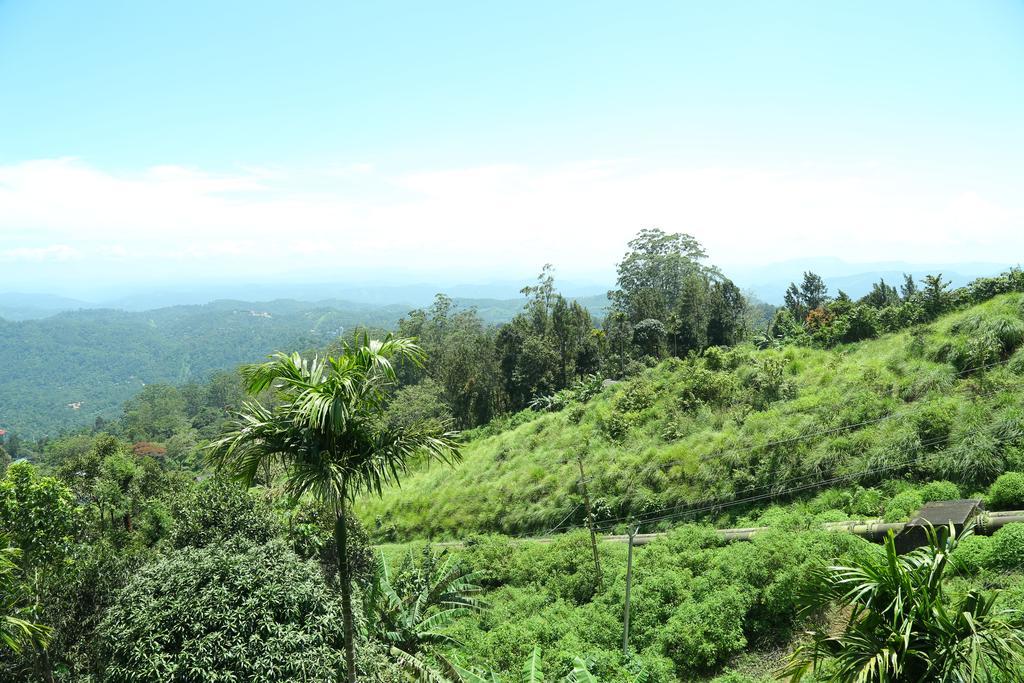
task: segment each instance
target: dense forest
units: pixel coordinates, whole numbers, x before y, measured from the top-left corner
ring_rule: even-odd
[[[50,439],[7,432],[0,454],[0,679],[37,681],[189,681],[276,680],[746,682],[786,678],[823,681],[1020,680],[1024,674],[1024,524],[1008,524],[992,534],[935,530],[927,543],[908,555],[825,525],[851,520],[905,522],[926,502],[975,497],[992,510],[1024,509],[1024,274],[1014,270],[952,291],[940,275],[877,286],[859,301],[836,292],[812,272],[790,287],[779,310],[749,302],[692,237],[648,229],[629,243],[603,315],[559,294],[551,266],[523,290],[522,309],[498,325],[445,296],[394,321],[392,336],[374,319],[339,337],[332,317],[321,337],[257,338],[248,321],[218,342],[255,354],[260,343],[283,351],[262,363],[209,375],[184,373],[148,382],[111,418]],[[638,547],[600,536],[636,532],[663,534]],[[718,529],[760,527],[749,541],[727,542]],[[182,324],[167,335],[184,345],[199,331]],[[203,371],[238,362],[227,347]],[[164,346],[144,351],[166,361]],[[132,366],[128,354],[110,364]]]

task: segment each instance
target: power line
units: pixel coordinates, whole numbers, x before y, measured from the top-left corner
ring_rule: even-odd
[[[815,476],[814,472],[787,478],[768,484],[748,487],[724,496],[710,497],[689,503],[679,504],[653,511],[652,515],[671,511],[670,514],[637,520],[642,524],[676,518],[676,511],[685,506],[700,505],[705,507],[682,511],[684,515],[709,511],[774,497],[779,497],[818,486],[870,475],[878,472],[921,464],[921,459],[905,463],[865,470],[836,478],[832,480],[815,481],[808,486],[769,491],[752,497],[735,500],[736,495],[806,480]],[[752,452],[847,431],[918,413],[930,406],[938,399],[917,404],[912,408],[851,424],[808,433],[755,445],[720,450],[701,456],[706,459]],[[635,473],[628,480],[624,495],[630,494],[638,477],[650,471],[687,463],[690,459],[651,464]],[[581,507],[577,504],[561,521],[543,535],[548,535],[560,530],[573,530],[584,526],[564,524]],[[958,371],[953,377],[965,375],[973,372],[1007,364],[1011,359],[1005,359]],[[599,522],[602,528],[632,519],[633,515],[623,515]],[[974,397],[975,401],[986,399],[1003,392],[1003,387]],[[925,448],[950,439],[950,435],[935,441],[921,443],[920,447]],[[524,531],[513,538],[534,538],[538,536]],[[725,499],[728,504],[715,502]],[[815,413],[803,413],[815,417]]]
[[[815,473],[807,473],[774,482],[770,484],[761,484],[736,491],[726,496],[708,497],[704,499],[687,503],[666,507],[647,514],[656,514],[678,509],[684,505],[698,505],[711,502],[726,497],[732,498],[740,494],[805,480],[815,476]],[[746,449],[735,449],[709,454],[705,457],[719,456],[730,453],[736,454],[752,452],[768,446],[768,444],[750,447]],[[620,522],[628,520],[632,515],[622,515],[622,516],[603,521],[601,525],[611,522]],[[978,396],[974,400],[982,400],[1003,392],[1000,390],[994,390]],[[893,414],[892,417],[905,416],[928,406],[923,405],[912,411],[905,411],[899,414]],[[925,448],[935,444],[937,442],[921,442],[920,447]],[[768,495],[782,495],[782,492],[776,491]],[[626,494],[630,493],[627,488]]]
[[[632,518],[633,523],[640,526],[655,522],[672,520],[698,516],[703,513],[729,508],[769,498],[781,497],[808,490],[846,481],[854,480],[882,472],[922,465],[942,455],[937,453],[929,456],[891,465],[868,468],[847,474],[813,482],[799,486],[740,499],[736,499],[656,517]],[[952,434],[922,443],[923,448],[952,440]],[[603,521],[601,525],[603,531],[621,519]],[[993,439],[994,443],[1002,443],[1016,439],[1016,437],[1007,437],[1000,439]],[[571,526],[567,528],[583,528]]]
[[[918,405],[913,408],[901,411],[897,411],[883,416],[839,427],[835,427],[759,444],[754,445],[744,448],[739,447],[711,452],[702,457],[708,458],[745,453],[760,449],[765,449],[805,440],[814,437],[825,436],[879,423],[889,420],[914,414],[925,406]],[[628,481],[625,493],[629,493],[637,477],[653,470],[689,463],[689,459],[678,459],[661,463],[655,463],[633,474]],[[963,370],[955,373],[953,377],[1009,363],[1010,359],[1002,360]],[[982,395],[975,398],[984,398],[1001,392],[995,390],[986,395]],[[802,415],[816,416],[816,414],[804,411]],[[802,413],[794,413],[790,415],[798,415]]]
[[[770,498],[781,497],[808,490],[846,481],[855,480],[877,473],[921,465],[933,459],[939,458],[942,454],[938,453],[906,462],[872,468],[868,468],[855,472],[809,483],[775,492],[769,492],[745,498],[659,516],[634,519],[635,523],[642,525],[660,521],[699,516],[700,514],[737,506]],[[952,434],[942,438],[923,443],[923,447],[951,441]],[[994,439],[994,443],[1002,443],[1018,439],[1016,437],[1007,437],[1000,439]]]

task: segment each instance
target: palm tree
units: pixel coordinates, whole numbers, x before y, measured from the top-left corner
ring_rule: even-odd
[[[962,682],[992,680],[997,672],[1009,680],[1019,680],[1024,641],[1009,619],[1010,613],[994,609],[995,595],[972,590],[958,600],[946,595],[942,580],[958,540],[952,525],[947,529],[928,529],[928,545],[898,556],[892,534],[885,540],[883,555],[863,558],[849,566],[834,566],[820,569],[806,597],[805,612],[819,612],[836,605],[848,611],[843,630],[836,635],[820,629],[808,633],[808,641],[798,647],[782,674],[796,682],[813,670],[817,680],[862,683],[908,681]],[[961,537],[971,533],[969,528]]]
[[[443,433],[435,425],[419,424],[399,429],[389,428],[382,418],[389,391],[397,381],[393,362],[402,360],[421,365],[426,355],[411,339],[390,337],[370,341],[365,335],[344,346],[341,355],[304,359],[298,354],[275,354],[268,363],[247,366],[242,370],[246,391],[254,396],[270,388],[276,391],[277,403],[271,408],[255,400],[246,402],[229,431],[210,446],[209,458],[221,469],[229,471],[250,486],[260,470],[276,464],[283,467],[286,492],[296,499],[308,494],[332,511],[335,516],[335,537],[341,590],[347,681],[355,681],[351,578],[347,560],[348,546],[347,513],[356,496],[367,491],[379,495],[385,486],[396,483],[413,461],[421,457],[454,464],[459,458],[452,433]]]
[[[19,576],[17,561],[21,554],[20,549],[10,546],[7,538],[0,535],[0,651],[6,649],[18,654],[25,646],[45,647],[48,643],[52,632],[50,628],[34,623],[25,617],[30,617],[31,610],[25,606],[25,595]]]

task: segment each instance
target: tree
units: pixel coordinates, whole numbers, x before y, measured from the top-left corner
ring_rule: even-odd
[[[669,234],[657,228],[642,229],[628,244],[628,251],[617,267],[618,289],[610,294],[615,307],[627,314],[632,322],[650,318],[665,320],[668,312],[677,308],[683,289],[683,283],[687,275],[705,270],[700,262],[708,256],[703,248],[693,236],[683,233]]]
[[[947,529],[927,529],[929,544],[902,556],[897,554],[892,533],[885,539],[884,554],[865,556],[852,565],[819,568],[805,597],[805,612],[818,612],[836,605],[848,611],[845,628],[837,636],[821,629],[811,632],[806,643],[798,647],[783,674],[797,681],[813,670],[817,680],[857,683],[900,681],[956,681],[991,680],[994,673],[1004,674],[1007,680],[1018,680],[1017,668],[1022,662],[1024,640],[1005,614],[995,610],[995,596],[972,589],[958,599],[946,594],[943,579],[958,541],[952,525]]]
[[[46,646],[52,632],[48,628],[32,621],[30,606],[21,579],[21,571],[16,562],[21,556],[20,549],[10,546],[8,538],[0,534],[0,654],[6,649],[17,654],[25,647]]]
[[[794,320],[803,320],[806,315],[806,311],[801,294],[800,290],[795,283],[790,283],[784,295],[784,306],[791,314]]]
[[[246,402],[231,430],[211,445],[210,458],[219,468],[229,471],[249,486],[265,462],[283,465],[286,492],[296,499],[308,494],[333,510],[342,606],[348,681],[355,681],[351,574],[347,560],[347,509],[360,492],[381,493],[384,487],[396,482],[418,456],[453,463],[459,459],[452,433],[440,433],[435,425],[423,424],[390,430],[383,419],[388,393],[397,381],[394,364],[398,359],[422,365],[424,354],[410,339],[390,337],[371,341],[363,336],[334,357],[304,359],[298,354],[275,354],[269,362],[242,368],[246,390],[253,396],[273,387],[278,403],[271,408],[254,401]]]
[[[439,293],[429,308],[412,311],[398,323],[399,336],[414,338],[430,359],[421,367],[411,363],[401,364],[395,369],[403,387],[410,388],[428,378],[436,385],[429,392],[421,391],[416,395],[421,399],[436,387],[443,405],[437,412],[450,413],[457,428],[470,428],[487,422],[508,403],[503,389],[494,332],[485,325],[474,309],[456,311],[451,298]]]
[[[618,289],[609,293],[612,303],[612,312],[623,315],[630,325],[635,326],[646,320],[659,320],[666,328],[669,351],[680,357],[693,350],[699,351],[711,344],[734,341],[740,332],[747,305],[739,289],[716,268],[702,263],[707,254],[696,239],[686,234],[669,234],[657,229],[643,229],[629,244],[627,253],[618,265]],[[605,323],[609,328],[611,313]]]
[[[653,319],[639,321],[633,329],[633,344],[641,354],[659,359],[663,358],[665,351],[666,330],[661,321]]]
[[[947,308],[949,304],[950,295],[947,289],[950,283],[949,281],[943,281],[941,272],[937,275],[927,275],[921,281],[923,286],[921,293],[923,305],[927,314],[932,317],[936,317],[942,314]]]
[[[874,308],[882,308],[900,303],[900,296],[895,286],[888,285],[883,278],[878,282],[873,284],[870,292],[861,299],[860,303],[868,305]]]
[[[905,301],[910,299],[917,293],[918,289],[912,275],[904,273],[903,275],[904,281],[900,288],[900,293],[903,300]]]
[[[8,452],[12,458],[18,458],[20,454],[20,438],[14,433],[9,432],[6,437],[6,447]]]
[[[71,490],[60,481],[52,477],[41,476],[33,465],[21,461],[10,466],[3,480],[0,480],[0,534],[6,535],[21,552],[23,557],[22,568],[27,571],[31,569],[57,566],[64,560],[72,548],[78,528],[78,512]]]
[[[126,434],[133,441],[164,440],[189,426],[186,414],[186,399],[176,387],[163,384],[150,384],[145,386],[139,394],[125,403],[122,420]]]
[[[806,271],[803,276],[803,280],[800,287],[800,293],[801,301],[808,310],[812,310],[823,306],[828,300],[828,290],[823,279],[818,275],[810,271]]]

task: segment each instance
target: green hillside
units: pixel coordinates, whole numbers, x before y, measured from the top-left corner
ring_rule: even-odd
[[[155,383],[180,383],[205,379],[211,371],[234,368],[240,363],[257,361],[275,349],[323,345],[361,324],[380,327],[393,325],[405,311],[404,307],[376,307],[356,305],[341,308],[287,301],[264,303],[221,301],[201,306],[180,306],[135,313],[104,309],[69,312],[42,319],[0,323],[0,426],[31,438],[93,423],[97,417],[109,418],[120,414],[121,406],[145,385]],[[81,402],[77,411],[68,405]]]
[[[748,345],[727,350],[714,348],[685,360],[670,359],[627,380],[605,388],[588,402],[568,398],[561,410],[543,414],[527,411],[467,434],[462,464],[454,469],[432,468],[407,475],[401,487],[386,491],[382,499],[365,498],[358,507],[363,520],[382,538],[455,538],[474,532],[539,533],[557,526],[572,527],[583,523],[576,454],[582,455],[597,519],[610,530],[631,515],[646,521],[645,532],[696,518],[724,524],[755,517],[773,502],[804,501],[807,511],[824,519],[883,516],[895,520],[910,514],[928,493],[916,487],[932,479],[953,482],[944,492],[968,495],[983,491],[1004,470],[1024,470],[1024,349],[1024,294],[1007,294],[904,332],[826,350],[795,346],[760,350]]]

